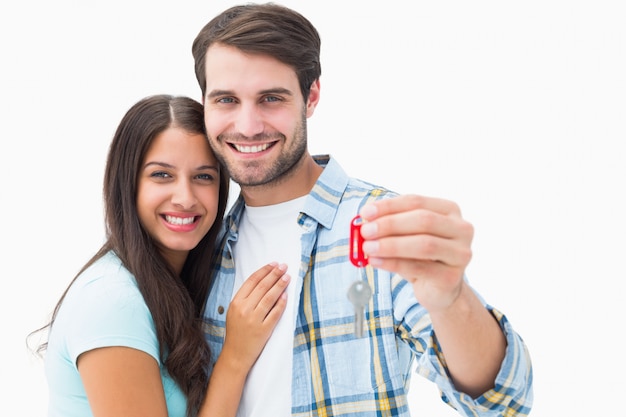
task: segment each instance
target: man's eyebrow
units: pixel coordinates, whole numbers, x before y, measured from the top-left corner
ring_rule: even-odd
[[[275,87],[277,88],[272,88],[259,91],[259,95],[275,94],[279,94],[293,96],[291,90],[285,88],[279,87]],[[207,94],[207,98],[213,98],[223,96],[236,95],[232,90],[223,90],[217,89],[211,91]]]
[[[265,90],[263,90],[259,93],[262,95],[273,94],[278,94],[287,95],[291,96],[292,94],[291,90],[285,88],[279,87],[275,88],[273,88]]]
[[[228,90],[212,90],[207,94],[207,98],[212,98],[220,96],[228,95],[232,95],[234,94],[232,91]]]

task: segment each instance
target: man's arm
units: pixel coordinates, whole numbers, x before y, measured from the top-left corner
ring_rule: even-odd
[[[462,218],[458,206],[450,201],[414,195],[405,195],[389,199],[381,200],[364,206],[360,213],[366,222],[360,230],[364,238],[363,250],[368,255],[371,266],[398,273],[411,283],[417,300],[430,314],[436,338],[445,358],[447,368],[457,389],[475,398],[494,387],[495,379],[505,355],[506,340],[502,331],[496,321],[464,279],[465,270],[471,258],[471,244],[473,236],[473,226]]]

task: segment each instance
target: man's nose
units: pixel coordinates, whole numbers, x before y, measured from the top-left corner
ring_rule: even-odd
[[[263,132],[264,126],[260,109],[256,105],[250,104],[242,105],[236,119],[235,127],[237,132],[249,138],[253,137]]]

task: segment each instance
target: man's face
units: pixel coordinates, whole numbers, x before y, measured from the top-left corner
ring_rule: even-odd
[[[269,56],[246,54],[233,47],[217,44],[209,48],[206,57],[206,94],[203,100],[205,108],[205,122],[210,143],[217,157],[228,169],[233,180],[243,187],[270,184],[287,175],[304,157],[307,151],[306,118],[312,115],[317,100],[305,106],[295,71],[290,67]]]

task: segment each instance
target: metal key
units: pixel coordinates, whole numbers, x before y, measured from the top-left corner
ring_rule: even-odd
[[[366,281],[358,280],[351,284],[347,294],[348,298],[353,304],[355,311],[355,335],[358,339],[363,336],[364,321],[365,307],[372,295],[372,290]]]

